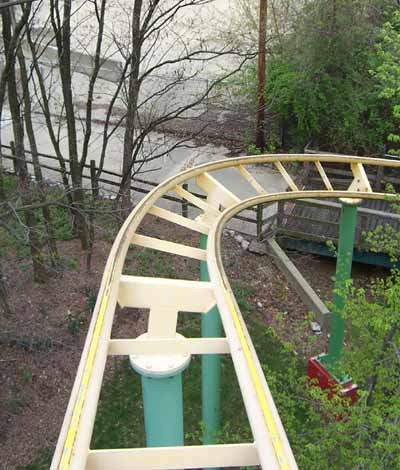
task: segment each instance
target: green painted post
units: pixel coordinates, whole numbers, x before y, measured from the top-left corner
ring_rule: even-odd
[[[335,289],[340,291],[334,293],[333,300],[334,306],[332,314],[332,318],[328,348],[328,355],[326,359],[328,363],[332,364],[340,359],[344,341],[344,320],[341,315],[346,298],[339,292],[345,287],[346,283],[351,277],[354,244],[357,222],[357,203],[350,204],[346,202],[342,201],[339,231],[339,243],[337,256],[336,271]]]
[[[178,373],[172,377],[158,378],[141,376],[143,398],[146,439],[146,447],[178,446],[184,445],[183,406],[182,389],[182,374]]]
[[[147,447],[184,446],[184,428],[183,405],[182,373],[187,367],[190,361],[190,354],[181,355],[165,356],[134,355],[130,356],[130,362],[133,369],[141,376],[146,442]],[[146,334],[138,338],[145,339]]]
[[[220,426],[220,386],[221,374],[220,355],[217,354],[213,355],[202,355],[202,420],[204,425],[203,438],[203,443],[206,445],[216,443]],[[205,338],[221,337],[222,331],[222,326],[219,312],[216,306],[207,313],[202,315],[201,328],[202,337]],[[202,261],[200,264],[200,281],[209,281],[209,276],[207,267],[207,263]],[[202,234],[200,237],[200,248],[206,249],[207,245],[207,236]]]

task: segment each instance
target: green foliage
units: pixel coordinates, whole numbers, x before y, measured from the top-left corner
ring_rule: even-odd
[[[77,334],[80,330],[85,322],[85,318],[83,314],[81,313],[74,313],[68,310],[66,317],[67,325],[67,330],[73,335]]]
[[[0,336],[0,343],[8,344],[11,346],[16,346],[22,348],[25,352],[40,351],[51,351],[53,348],[54,342],[51,337],[35,338],[31,336],[19,336],[13,333],[8,333]]]
[[[300,146],[310,144],[314,147],[347,153],[379,153],[386,136],[395,127],[395,120],[387,105],[380,97],[375,78],[369,73],[378,59],[374,43],[380,36],[380,27],[393,7],[390,1],[357,0],[350,2],[339,0],[313,0],[304,4],[293,26],[293,31],[285,36],[267,60],[267,82],[265,92],[266,107],[270,114],[275,114],[285,129],[286,144]],[[256,93],[256,69],[253,64],[241,76],[243,93],[253,101]]]
[[[50,209],[51,216],[56,238],[58,240],[70,240],[74,238],[73,235],[72,225],[70,219],[70,215],[68,210],[66,207],[52,206]],[[41,217],[41,222],[43,225],[43,220]]]
[[[274,132],[269,132],[265,144],[265,150],[263,150],[259,148],[253,143],[248,143],[246,150],[247,155],[261,155],[267,153],[275,153],[280,144],[279,140],[277,136]]]
[[[78,268],[78,262],[77,260],[73,258],[69,258],[66,263],[67,268],[71,270],[77,270]]]
[[[32,463],[25,465],[19,465],[17,466],[17,470],[48,470],[49,468],[54,451],[54,449],[48,448],[41,450],[38,456]]]
[[[31,371],[27,368],[24,367],[21,371],[21,379],[23,383],[28,383],[32,381],[33,375]]]
[[[86,310],[88,313],[92,313],[94,309],[97,299],[97,294],[96,290],[89,286],[85,286],[84,289],[85,299],[86,297],[85,306]]]
[[[5,407],[9,413],[16,415],[22,412],[22,409],[28,405],[29,401],[27,397],[22,395],[15,395],[5,401]]]
[[[375,230],[367,232],[363,232],[363,240],[366,244],[369,251],[376,253],[385,253],[389,256],[390,260],[393,264],[398,261],[400,253],[400,233],[396,228],[396,227],[390,224],[385,224],[383,225],[379,225]],[[392,211],[396,214],[400,216],[400,196],[396,195],[393,199],[391,196],[389,200]],[[387,185],[386,192],[394,194],[395,190],[391,185]]]
[[[272,61],[269,71],[271,78],[266,91],[268,97],[277,103],[277,110],[288,123],[290,132],[295,139],[305,143],[310,141],[317,147],[325,146],[345,152],[369,152],[378,151],[387,132],[392,126],[391,118],[378,98],[375,88],[375,83],[369,75],[369,68],[374,55],[373,40],[380,33],[377,24],[379,17],[373,18],[370,13],[372,5],[371,0],[359,0],[352,2],[334,2],[317,0],[306,6],[294,32],[295,37],[289,38],[286,56]]]
[[[331,240],[327,240],[326,245],[327,248],[332,255],[336,257],[337,255],[337,247],[333,241]]]
[[[372,470],[400,467],[400,431],[397,424],[400,404],[398,389],[400,378],[400,372],[398,352],[400,345],[399,331],[400,323],[400,273],[394,272],[388,279],[375,281],[368,290],[348,288],[348,299],[343,314],[346,321],[348,347],[345,351],[340,367],[351,375],[360,388],[359,402],[348,410],[346,403],[330,400],[316,387],[310,390],[309,399],[314,402],[314,406],[310,408],[309,423],[311,437],[298,457],[300,468],[315,469],[357,468]],[[334,420],[337,415],[344,416],[341,421]],[[325,423],[321,423],[321,416],[325,416]]]
[[[7,197],[12,194],[13,194],[16,189],[17,185],[17,179],[13,176],[7,175],[3,175],[3,183],[5,192]]]
[[[247,146],[246,153],[249,155],[260,155],[263,153],[261,149],[257,147],[254,143],[252,143]]]
[[[18,258],[22,259],[30,257],[29,239],[27,235],[27,228],[25,225],[24,216],[22,212],[9,213],[5,219],[5,223],[9,230],[0,229],[0,250],[15,250]],[[47,201],[55,201],[59,205],[49,206],[54,233],[57,240],[69,240],[73,238],[73,233],[66,199],[63,192],[60,188],[47,188],[46,197]],[[16,176],[5,176],[5,182],[6,196],[11,205],[17,208],[23,203],[17,190],[18,186]],[[34,212],[36,220],[36,235],[38,240],[41,244],[45,244],[47,237],[47,232],[43,215],[41,209]],[[33,203],[38,203],[39,199],[36,185],[31,185]]]
[[[250,286],[246,286],[239,282],[232,282],[232,289],[234,293],[237,303],[241,311],[244,316],[248,314],[251,310],[251,305],[249,302],[249,298],[255,295],[255,289]]]
[[[137,263],[133,269],[129,267],[125,274],[133,273],[132,274],[140,276],[147,276],[151,275],[157,277],[172,278],[170,279],[178,278],[178,275],[169,259],[159,252],[151,249],[145,249],[141,250],[135,249],[134,251],[128,254],[128,259],[132,260]]]
[[[141,395],[140,379],[134,373],[130,367],[128,360],[118,366],[111,380],[104,384],[102,390],[97,413],[91,446],[91,448],[121,448],[145,446],[144,426]]]
[[[375,63],[371,73],[378,83],[379,97],[391,107],[393,117],[397,125],[396,132],[389,133],[388,140],[398,144],[400,141],[400,136],[398,130],[398,126],[400,122],[400,107],[399,103],[400,93],[400,11],[396,10],[389,19],[383,26],[381,30],[380,40],[377,46],[377,55]]]

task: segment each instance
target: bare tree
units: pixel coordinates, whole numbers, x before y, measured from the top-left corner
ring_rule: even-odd
[[[12,121],[15,144],[15,155],[18,180],[19,180],[19,193],[24,204],[28,206],[32,203],[32,194],[30,186],[30,180],[25,159],[24,132],[23,120],[17,88],[16,63],[16,53],[20,39],[20,35],[29,16],[31,4],[22,5],[22,14],[18,22],[13,26],[12,16],[9,8],[1,8],[3,41],[5,50],[6,64],[3,73],[1,82],[4,86],[3,97],[5,96],[5,86],[7,86],[8,100]],[[25,219],[28,231],[29,243],[33,265],[35,282],[44,282],[47,277],[47,273],[41,248],[36,228],[37,223],[34,211],[28,208],[25,212]]]
[[[121,87],[125,92],[126,112],[123,121],[118,121],[117,126],[124,125],[123,168],[124,177],[121,184],[120,195],[123,207],[127,209],[131,206],[130,191],[130,179],[137,172],[142,170],[146,164],[163,156],[175,149],[188,144],[188,138],[184,138],[166,146],[151,145],[151,137],[153,132],[166,126],[166,123],[186,120],[189,112],[194,110],[209,97],[218,86],[239,70],[252,55],[250,51],[240,51],[234,42],[221,44],[210,44],[200,33],[189,41],[174,25],[185,17],[184,12],[192,9],[194,16],[198,8],[214,2],[207,0],[176,0],[169,2],[135,0],[133,10],[130,17],[130,39],[128,44],[121,44],[113,37],[125,62],[119,84],[128,83],[127,88]],[[231,62],[230,67],[205,84],[205,87],[188,97],[179,99],[168,99],[183,92],[184,88],[199,79],[205,67],[212,67],[214,63],[222,62],[223,58]],[[158,50],[172,27],[174,28],[175,40],[170,50],[157,54]],[[157,84],[153,77],[168,77],[165,83],[159,78]],[[150,92],[148,83],[154,85]]]
[[[50,0],[50,14],[49,20],[56,45],[62,93],[63,109],[59,121],[66,121],[72,190],[77,215],[85,212],[85,204],[82,187],[82,174],[93,141],[92,128],[93,95],[106,94],[102,89],[104,81],[99,84],[99,73],[113,55],[117,78],[110,87],[104,126],[97,178],[99,179],[107,157],[107,152],[111,139],[117,135],[123,134],[122,168],[124,177],[121,183],[120,194],[123,207],[130,207],[130,179],[136,172],[144,170],[146,163],[166,155],[175,148],[187,144],[188,138],[163,145],[151,142],[152,133],[171,121],[184,119],[188,111],[197,107],[228,77],[241,67],[250,54],[240,52],[234,44],[216,44],[210,47],[200,35],[189,44],[179,31],[174,29],[184,17],[184,12],[212,3],[212,0],[175,0],[161,1],[135,0],[131,8],[114,10],[103,0],[82,3],[77,10],[73,9],[70,1],[65,1],[62,9],[57,0]],[[42,72],[38,64],[47,46],[41,41],[36,41],[27,33],[40,102],[57,156],[63,155],[54,130],[54,115],[51,110],[51,97]],[[217,79],[206,83],[206,87],[186,100],[169,100],[170,96],[179,94],[187,84],[199,79],[206,63],[216,62],[225,56],[235,64],[227,71],[223,71]],[[70,48],[76,43],[87,52],[86,57],[92,57],[91,64],[86,71],[88,78],[88,87],[83,107],[85,111],[83,116],[74,101],[72,85],[78,69],[83,66],[70,58],[76,53]],[[82,246],[87,248],[87,222],[85,218],[79,222]],[[80,30],[84,26],[92,32],[91,41],[95,48],[83,43]],[[172,29],[174,36],[170,50],[159,53]],[[123,32],[107,25],[113,23],[114,18],[109,15],[113,12],[118,15],[118,26]],[[121,22],[129,26],[121,28]],[[78,123],[82,130],[78,132]]]
[[[41,203],[46,203],[46,195],[47,189],[43,177],[42,171],[39,160],[38,151],[32,118],[31,94],[29,88],[29,78],[27,70],[25,58],[20,44],[17,45],[16,52],[20,74],[20,81],[22,88],[23,110],[23,119],[29,143],[33,164],[34,174]],[[42,210],[44,222],[47,234],[48,249],[52,266],[56,268],[59,264],[59,258],[56,241],[55,233],[49,206],[44,204]],[[12,17],[14,25],[16,20]]]

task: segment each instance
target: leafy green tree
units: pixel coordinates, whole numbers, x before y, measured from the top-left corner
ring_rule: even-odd
[[[379,91],[379,97],[391,107],[394,120],[397,124],[397,128],[395,132],[391,132],[388,136],[388,141],[394,143],[400,143],[400,138],[398,126],[400,122],[400,11],[396,10],[388,21],[384,23],[381,32],[380,40],[377,46],[377,54],[375,66],[371,71],[372,76],[376,79]]]
[[[376,43],[381,36],[381,28],[396,6],[393,0],[355,0],[350,2],[345,0],[313,0],[304,3],[291,28],[278,42],[270,41],[265,96],[267,110],[280,121],[285,131],[286,144],[302,147],[308,143],[319,149],[349,153],[379,153],[387,135],[393,131],[395,122],[392,112],[386,101],[381,99],[376,79],[370,72],[377,63]],[[255,96],[255,70],[250,68],[242,75],[243,91],[247,96]]]
[[[392,224],[385,223],[385,224],[377,226],[375,230],[363,233],[363,238],[369,250],[370,251],[376,253],[386,253],[394,267],[398,261],[400,254],[400,233],[396,226]],[[397,197],[388,199],[391,209],[394,214],[400,215],[400,195],[395,195]],[[392,194],[395,194],[395,190],[392,185],[388,184],[385,191]]]
[[[378,99],[374,81],[369,72],[374,54],[374,39],[378,37],[380,31],[379,27],[391,2],[384,1],[358,0],[350,2],[339,0],[315,0],[304,7],[293,32],[287,40],[285,53],[271,60],[269,71],[270,80],[266,92],[272,108],[276,110],[285,122],[292,139],[302,144],[311,142],[313,146],[335,151],[364,153],[376,151],[382,145],[382,141],[393,125],[391,117],[383,102]]]

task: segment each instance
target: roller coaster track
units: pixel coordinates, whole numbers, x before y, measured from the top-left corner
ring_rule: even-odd
[[[329,155],[265,155],[254,157],[239,157],[206,164],[187,170],[163,182],[145,197],[130,214],[115,239],[104,272],[96,304],[53,460],[50,470],[86,470],[179,469],[260,465],[265,469],[297,469],[294,457],[247,329],[223,268],[220,247],[223,228],[233,215],[255,205],[307,197],[312,198],[381,199],[394,196],[373,192],[363,165],[383,166],[400,168],[400,162],[377,159]],[[194,446],[98,450],[89,448],[106,361],[109,355],[140,355],[207,354],[231,354],[254,440],[252,443]],[[210,282],[142,277],[123,275],[125,257],[131,244],[207,262]],[[216,338],[184,338],[176,334],[177,315],[179,311],[206,312],[216,303],[219,309],[226,337]],[[147,213],[198,233],[208,235],[207,249],[202,249],[141,234],[138,230]],[[148,331],[146,336],[138,339],[111,339],[111,333],[117,301],[122,306],[150,309]],[[269,164],[276,167],[278,178],[283,178],[288,188],[287,192],[268,194],[251,173],[252,165]],[[293,162],[297,168],[302,165],[315,165],[326,189],[316,191],[298,187],[290,173]],[[198,208],[199,215],[194,218],[186,218],[160,206],[161,195],[176,193]],[[355,177],[346,191],[335,191],[323,167],[337,163],[347,164]],[[229,188],[219,182],[218,173],[237,171],[254,191],[254,196],[241,201],[235,194],[235,188]],[[206,193],[205,200],[195,196],[181,187],[185,183],[194,183]]]

